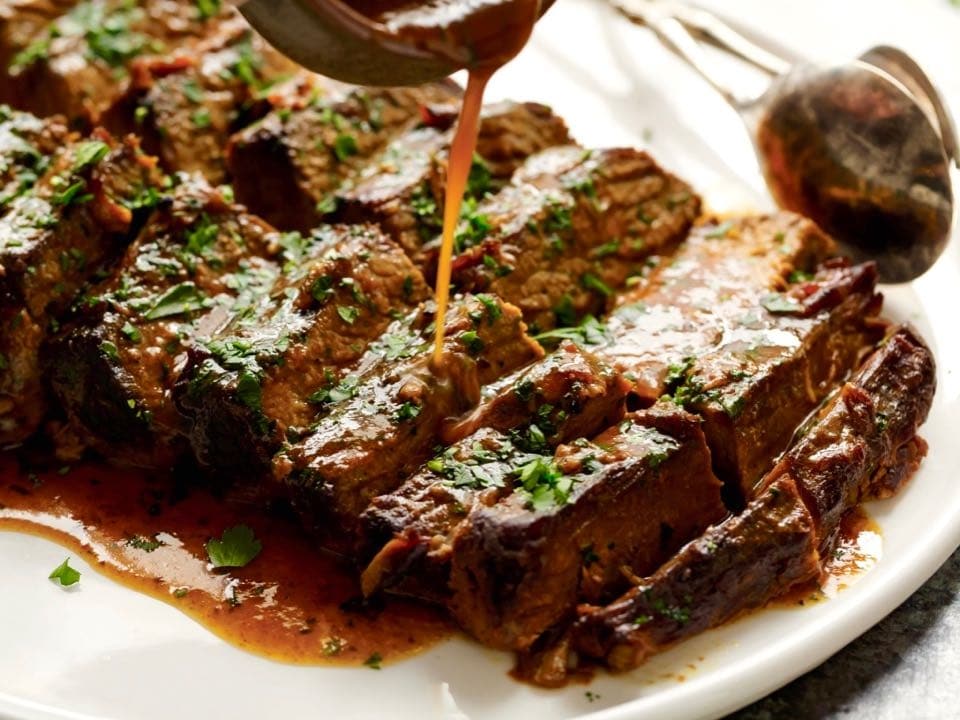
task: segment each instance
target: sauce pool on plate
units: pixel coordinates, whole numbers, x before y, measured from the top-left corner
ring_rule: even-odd
[[[104,575],[128,587],[173,605],[225,640],[245,650],[277,660],[301,664],[337,663],[372,666],[426,649],[454,634],[453,626],[436,608],[388,597],[375,607],[363,607],[357,575],[315,547],[290,519],[252,508],[244,511],[201,489],[183,492],[172,482],[95,463],[36,474],[23,471],[12,454],[0,454],[0,530],[24,532],[44,537],[65,546]],[[238,524],[250,527],[262,545],[262,550],[245,568],[213,569],[205,544]],[[37,568],[37,582],[44,582],[52,568]]]

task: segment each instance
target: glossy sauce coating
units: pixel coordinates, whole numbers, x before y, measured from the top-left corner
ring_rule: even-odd
[[[175,490],[170,482],[140,475],[132,471],[91,464],[33,475],[18,468],[15,457],[0,454],[0,531],[28,532],[64,545],[108,577],[128,587],[173,605],[231,644],[271,659],[300,664],[360,664],[378,656],[387,661],[426,649],[453,634],[452,626],[437,609],[390,598],[376,608],[362,608],[357,575],[317,550],[288,518],[270,516],[261,511],[237,509],[208,493],[194,490],[186,495]],[[205,549],[206,541],[239,524],[250,526],[264,548],[244,569],[212,570]],[[44,582],[49,569],[37,568],[37,582]]]

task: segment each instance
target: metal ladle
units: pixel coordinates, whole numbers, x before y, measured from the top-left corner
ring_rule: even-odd
[[[858,261],[875,260],[884,282],[902,282],[914,279],[931,267],[948,243],[954,215],[951,165],[959,162],[957,136],[949,114],[933,84],[914,61],[902,51],[884,46],[873,48],[852,62],[826,67],[805,63],[792,64],[702,9],[664,0],[611,0],[616,8],[631,21],[644,25],[715,88],[738,111],[751,134],[760,164],[773,197],[781,206],[812,218],[839,241],[845,252]],[[767,73],[773,80],[759,97],[741,97],[723,81],[698,40],[704,40]]]

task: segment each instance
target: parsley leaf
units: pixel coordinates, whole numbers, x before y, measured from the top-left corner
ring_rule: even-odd
[[[605,344],[608,340],[606,333],[606,327],[592,315],[587,315],[577,327],[558,328],[535,335],[534,339],[543,345],[555,345],[564,340],[568,340],[589,345],[598,345]]]
[[[338,306],[337,309],[338,314],[343,321],[350,325],[354,324],[359,315],[359,309],[353,306]]]
[[[379,652],[374,652],[365,660],[363,664],[371,669],[376,670],[381,670],[382,657]]]
[[[86,168],[98,164],[109,152],[109,146],[105,143],[101,141],[86,141],[78,144],[74,153],[74,163],[72,169],[73,173],[78,173]]]
[[[197,11],[200,19],[209,19],[219,14],[221,7],[221,0],[196,0]]]
[[[262,544],[254,535],[253,531],[245,525],[239,525],[225,530],[220,539],[213,538],[207,542],[206,548],[211,564],[215,567],[243,567],[250,563],[262,550]]]
[[[184,282],[172,287],[160,296],[144,316],[148,320],[153,320],[170,317],[196,311],[204,307],[205,298],[193,282]]]
[[[333,151],[338,161],[342,162],[351,156],[356,155],[359,149],[355,137],[349,134],[343,133],[337,135],[334,142]]]
[[[63,563],[53,570],[47,578],[58,581],[61,586],[66,587],[73,585],[79,582],[82,573],[69,566],[69,556]]]
[[[787,314],[800,313],[803,309],[801,305],[793,299],[780,293],[774,293],[764,297],[761,301],[762,306],[769,312],[775,314]]]

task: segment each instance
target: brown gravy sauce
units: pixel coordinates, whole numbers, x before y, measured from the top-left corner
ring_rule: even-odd
[[[320,552],[289,518],[273,517],[261,510],[236,508],[207,492],[192,489],[187,495],[178,494],[170,481],[98,464],[79,465],[62,474],[57,471],[31,474],[20,469],[13,454],[0,454],[0,531],[17,531],[36,535],[63,545],[106,576],[126,586],[174,606],[229,643],[250,652],[284,662],[300,664],[361,664],[377,654],[386,661],[419,652],[453,635],[454,627],[437,608],[389,597],[376,608],[362,608],[357,574]],[[210,568],[204,543],[239,523],[249,526],[262,543],[262,552],[246,567],[223,572]],[[52,568],[37,568],[37,582],[44,582]]]
[[[388,38],[392,37],[432,55],[446,59],[468,70],[469,76],[448,160],[443,216],[442,245],[437,269],[434,370],[441,371],[445,319],[450,295],[451,268],[455,237],[461,206],[476,145],[480,113],[485,89],[489,78],[524,47],[541,12],[551,0],[392,0],[346,0],[350,7],[379,24]]]

